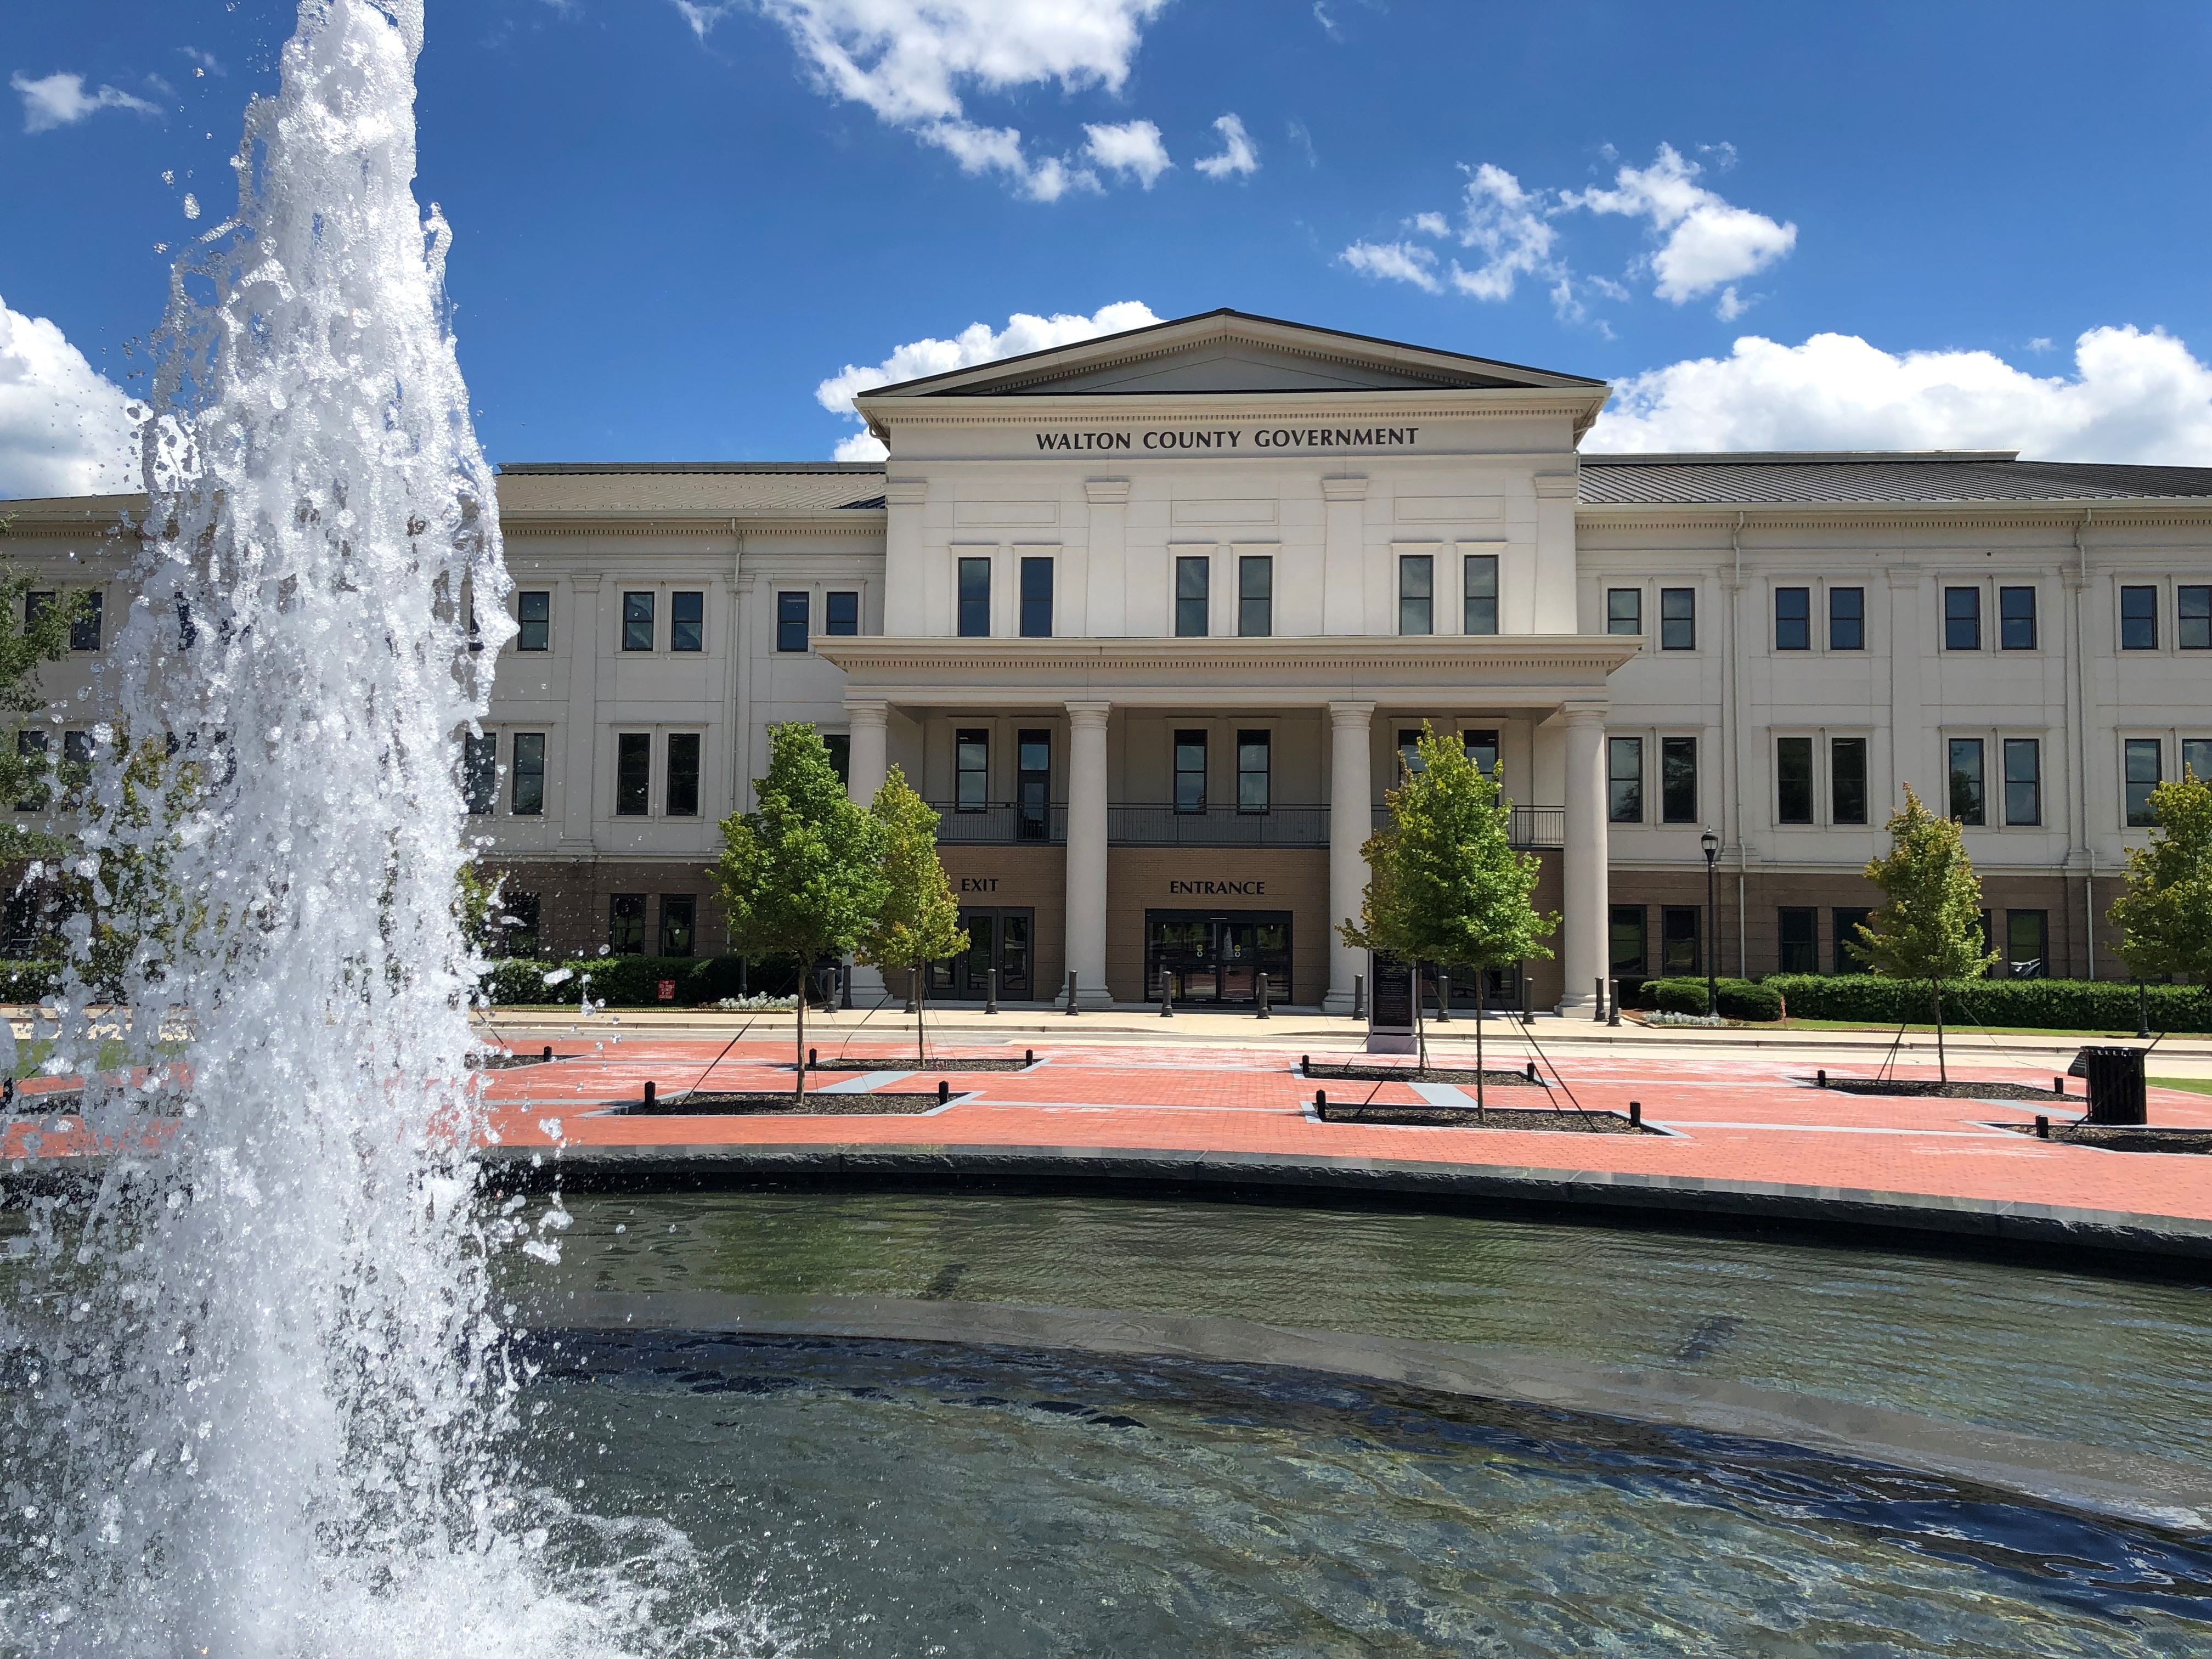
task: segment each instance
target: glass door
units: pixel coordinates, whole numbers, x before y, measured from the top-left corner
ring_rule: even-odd
[[[978,907],[960,909],[957,924],[969,934],[969,945],[965,952],[930,964],[929,981],[933,996],[981,1000],[988,994],[988,970],[999,970],[999,995],[1005,1000],[1027,1000],[1033,994],[1031,942],[1034,911],[1029,908],[1011,909]]]

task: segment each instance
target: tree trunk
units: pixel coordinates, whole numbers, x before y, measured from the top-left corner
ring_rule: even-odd
[[[927,982],[926,967],[918,965],[913,969],[915,998],[917,1017],[917,1062],[926,1062],[927,1058],[925,1027]]]
[[[796,1059],[794,1094],[796,1106],[803,1109],[805,1085],[805,1016],[811,975],[810,968],[803,969],[799,977],[795,1009]]]
[[[1948,1067],[1945,1052],[1944,1031],[1940,980],[1931,981],[1931,989],[1934,1000],[1935,1018],[1939,1054],[1939,1080],[1948,1085]]]
[[[1429,1065],[1425,1045],[1425,1024],[1422,977],[1420,966],[1417,959],[1412,965],[1413,1011],[1415,1015],[1417,1046],[1417,1067],[1425,1072]]]
[[[1486,1002],[1484,969],[1478,968],[1474,970],[1477,992],[1475,1012],[1477,1061],[1477,1104],[1479,1119],[1486,1109],[1484,1069],[1484,1035],[1483,1029]]]

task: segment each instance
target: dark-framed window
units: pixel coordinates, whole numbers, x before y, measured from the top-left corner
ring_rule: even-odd
[[[1943,589],[1944,650],[1956,652],[1980,651],[1981,647],[1981,590],[1976,586],[1949,586]]]
[[[2158,622],[2157,588],[2148,586],[2125,586],[2120,588],[2121,648],[2124,650],[2155,650],[2158,647]]]
[[[957,633],[963,637],[988,637],[991,631],[991,560],[987,556],[962,556],[957,563]]]
[[[501,955],[512,957],[537,957],[541,947],[542,896],[538,893],[502,891],[498,918],[497,949]]]
[[[663,894],[659,899],[659,956],[675,957],[690,957],[696,951],[696,896]]]
[[[24,601],[24,629],[27,634],[34,627],[42,615],[56,603],[57,594],[52,591],[33,591],[26,592]]]
[[[2177,647],[2185,650],[2212,650],[2212,585],[2183,585],[2177,586]]]
[[[2150,805],[2150,795],[2162,781],[2162,742],[2156,738],[2126,738],[2124,748],[2126,824],[2130,827],[2150,827],[2156,822]]]
[[[860,592],[850,590],[835,590],[825,593],[824,622],[823,632],[830,636],[857,636],[860,632]]]
[[[655,643],[655,594],[650,591],[625,591],[623,595],[623,624],[622,649],[625,652],[652,652]]]
[[[1247,637],[1271,637],[1272,622],[1273,557],[1267,555],[1244,555],[1238,557],[1238,634]]]
[[[1646,910],[1643,905],[1610,905],[1608,926],[1608,967],[1612,976],[1626,979],[1642,978],[1647,970]]]
[[[1207,732],[1203,729],[1177,729],[1173,735],[1174,804],[1177,812],[1200,812],[1206,806]]]
[[[1641,606],[1642,592],[1641,588],[1612,588],[1606,592],[1606,632],[1610,635],[1634,635],[1642,634]]]
[[[70,649],[76,652],[98,652],[101,647],[104,602],[104,593],[99,590],[90,590],[82,594],[70,627]]]
[[[1266,729],[1245,730],[1237,732],[1237,805],[1240,813],[1267,812],[1271,804],[1271,733]]]
[[[1841,825],[1863,825],[1868,822],[1868,741],[1865,738],[1841,737],[1831,738],[1831,795],[1832,823]]]
[[[616,813],[622,816],[646,816],[649,811],[652,736],[646,732],[623,732],[617,734]]]
[[[1051,770],[1051,734],[1049,729],[1022,729],[1017,734],[1017,801],[1019,816],[1018,832],[1023,840],[1040,842],[1048,839]]]
[[[2000,649],[2007,651],[2033,650],[2037,646],[2037,590],[2032,586],[2002,586],[1999,590]]]
[[[1054,558],[1048,556],[1021,556],[1018,567],[1019,605],[1019,635],[1024,637],[1051,637],[1054,625]]]
[[[2184,738],[2180,743],[2180,755],[2184,775],[2192,775],[2201,781],[2212,782],[2212,738]]]
[[[1470,635],[1496,635],[1499,631],[1499,559],[1496,554],[1466,555],[1463,561],[1463,632]]]
[[[2009,826],[2030,826],[2040,824],[2040,757],[2039,739],[2007,738],[2002,743],[2005,793],[2005,823]]]
[[[511,792],[511,811],[517,816],[542,816],[544,809],[545,761],[545,734],[541,732],[516,732],[512,738]]]
[[[1782,973],[1815,974],[1819,972],[1818,910],[1811,907],[1779,907],[1778,910],[1778,965]]]
[[[14,803],[15,810],[21,811],[38,811],[46,805],[45,787],[41,776],[49,747],[48,736],[46,731],[27,727],[17,732],[17,749],[19,759],[33,763],[33,775],[23,796]]]
[[[1787,736],[1776,738],[1777,822],[1787,825],[1810,824],[1814,821],[1813,740],[1811,737]]]
[[[1641,823],[1644,820],[1644,745],[1640,737],[1612,737],[1607,739],[1608,821],[1616,823]]]
[[[1178,556],[1175,562],[1175,633],[1177,637],[1206,637],[1210,632],[1210,589],[1211,558],[1207,556]]]
[[[489,815],[496,811],[498,738],[495,732],[478,734],[464,734],[463,781],[466,809],[471,815]]]
[[[776,593],[776,650],[780,653],[802,653],[807,651],[811,619],[811,593],[802,590],[784,590]]]
[[[1860,651],[1865,649],[1865,596],[1863,587],[1838,586],[1828,589],[1828,647],[1832,652]]]
[[[518,631],[514,648],[525,652],[543,652],[550,650],[551,592],[547,590],[522,590],[517,595]]]
[[[850,733],[824,733],[821,739],[827,752],[830,766],[841,786],[849,786],[849,778]]]
[[[1399,559],[1399,634],[1408,635],[1427,635],[1433,632],[1433,555],[1401,555]]]
[[[1418,746],[1420,732],[1414,728],[1401,728],[1397,735],[1401,777],[1409,777],[1419,775],[1425,769],[1425,763],[1420,757]]]
[[[1661,910],[1662,975],[1669,977],[1693,975],[1702,973],[1701,931],[1701,912],[1696,906],[1665,906]]]
[[[1486,775],[1495,775],[1498,762],[1499,734],[1496,728],[1463,730],[1462,735],[1462,749],[1468,759]]]
[[[2048,911],[2010,909],[2006,912],[2006,975],[2014,978],[2040,978],[2048,976]]]
[[[1693,737],[1663,737],[1661,740],[1662,821],[1669,823],[1693,823],[1698,819],[1698,797],[1697,764],[1697,739]]]
[[[1948,740],[1949,816],[1962,825],[1980,826],[1986,823],[1984,745],[1980,738],[1954,738]]]
[[[1774,589],[1774,640],[1777,651],[1806,651],[1811,648],[1810,613],[1810,588],[1790,586]]]
[[[608,942],[611,953],[619,955],[641,954],[645,946],[646,896],[641,894],[617,894],[611,896]]]
[[[704,649],[704,592],[679,590],[672,592],[670,650],[674,653],[702,653]]]
[[[1696,648],[1696,589],[1687,587],[1671,587],[1660,590],[1660,648],[1668,651],[1686,651]]]
[[[63,759],[65,765],[78,767],[89,766],[93,762],[94,751],[94,735],[89,728],[72,728],[64,731]]]
[[[961,811],[981,811],[988,804],[989,731],[986,728],[958,729],[955,732],[956,765],[956,810]]]
[[[1835,907],[1831,911],[1832,935],[1832,971],[1838,975],[1866,973],[1867,968],[1847,947],[1861,942],[1857,931],[1859,927],[1869,922],[1875,912],[1869,907]]]
[[[696,817],[699,812],[702,734],[696,732],[672,732],[667,736],[666,758],[665,812],[670,817]]]

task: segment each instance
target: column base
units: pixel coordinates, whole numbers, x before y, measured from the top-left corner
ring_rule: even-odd
[[[1332,990],[1326,994],[1322,1006],[1322,1011],[1326,1017],[1351,1018],[1354,1008],[1354,994],[1350,991]]]
[[[855,962],[850,968],[852,992],[856,1007],[872,1008],[890,995],[880,969]]]
[[[1114,1000],[1109,991],[1103,988],[1079,986],[1077,999],[1077,1012],[1109,1011],[1115,1006]],[[1051,1006],[1064,1012],[1066,1006],[1066,996],[1064,988],[1060,995],[1054,998]]]
[[[1582,1017],[1587,1018],[1593,1015],[1600,1006],[1594,992],[1578,996],[1564,997],[1556,1006],[1555,1012],[1563,1018]]]

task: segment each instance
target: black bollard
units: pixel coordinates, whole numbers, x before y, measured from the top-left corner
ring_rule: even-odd
[[[1642,1125],[1642,1109],[1640,1102],[1632,1101],[1629,1104],[1629,1121],[1632,1128],[1640,1128]]]
[[[1365,1003],[1365,975],[1362,974],[1354,974],[1352,1018],[1357,1020],[1364,1019],[1366,1016]]]
[[[949,1103],[950,1095],[949,1084],[946,1080],[940,1079],[938,1084],[937,1091],[939,1103],[942,1105]]]
[[[1261,1018],[1271,1018],[1269,975],[1262,971],[1257,975],[1255,990],[1256,1016]]]
[[[656,1095],[656,1083],[647,1079],[643,1085],[643,1104],[649,1109],[655,1103]]]
[[[1451,980],[1448,973],[1439,972],[1437,977],[1437,1020],[1439,1024],[1450,1023],[1451,1018],[1450,1007]]]
[[[1816,1087],[1824,1090],[1827,1087],[1827,1075],[1824,1068],[1816,1071]]]
[[[1075,1017],[1079,1012],[1078,1003],[1079,984],[1077,971],[1070,969],[1066,975],[1066,1012],[1068,1017]]]
[[[550,1044],[544,1047],[542,1057],[543,1060],[549,1062],[553,1059],[553,1049]]]
[[[994,968],[987,969],[986,979],[987,993],[984,1013],[994,1016],[999,1013],[999,969]]]
[[[1171,1018],[1173,1013],[1171,979],[1163,979],[1161,991],[1161,1018]]]
[[[1310,1055],[1302,1054],[1300,1058],[1300,1075],[1310,1077]]]
[[[1032,1066],[1036,1063],[1036,1060],[1033,1049],[1024,1049],[1024,1066]]]
[[[807,1066],[811,1069],[817,1068],[817,1062],[818,1050],[810,1048],[807,1054]]]
[[[2035,1133],[2038,1138],[2048,1139],[2050,1129],[2050,1118],[2044,1115],[2037,1115],[2034,1119]]]
[[[1519,1017],[1521,1024],[1526,1027],[1533,1024],[1533,982],[1524,966],[1521,972],[1522,1009]]]
[[[1596,979],[1596,1004],[1593,1017],[1593,1023],[1607,1023],[1607,988],[1606,980],[1601,976]]]
[[[2052,1080],[2053,1092],[2063,1097],[2065,1094],[2065,1080],[2063,1075],[2054,1074]]]
[[[1327,1103],[1326,1090],[1316,1090],[1315,1096],[1315,1106],[1316,1115],[1326,1121]]]
[[[839,971],[840,983],[840,1006],[844,1011],[850,1011],[854,1008],[853,981],[853,972],[851,963],[842,964]]]
[[[1532,1083],[1539,1082],[1536,1062],[1532,1060],[1527,1063],[1526,1074],[1528,1081]]]
[[[1619,981],[1615,980],[1610,982],[1607,1005],[1606,1024],[1609,1027],[1617,1028],[1621,1024]]]

